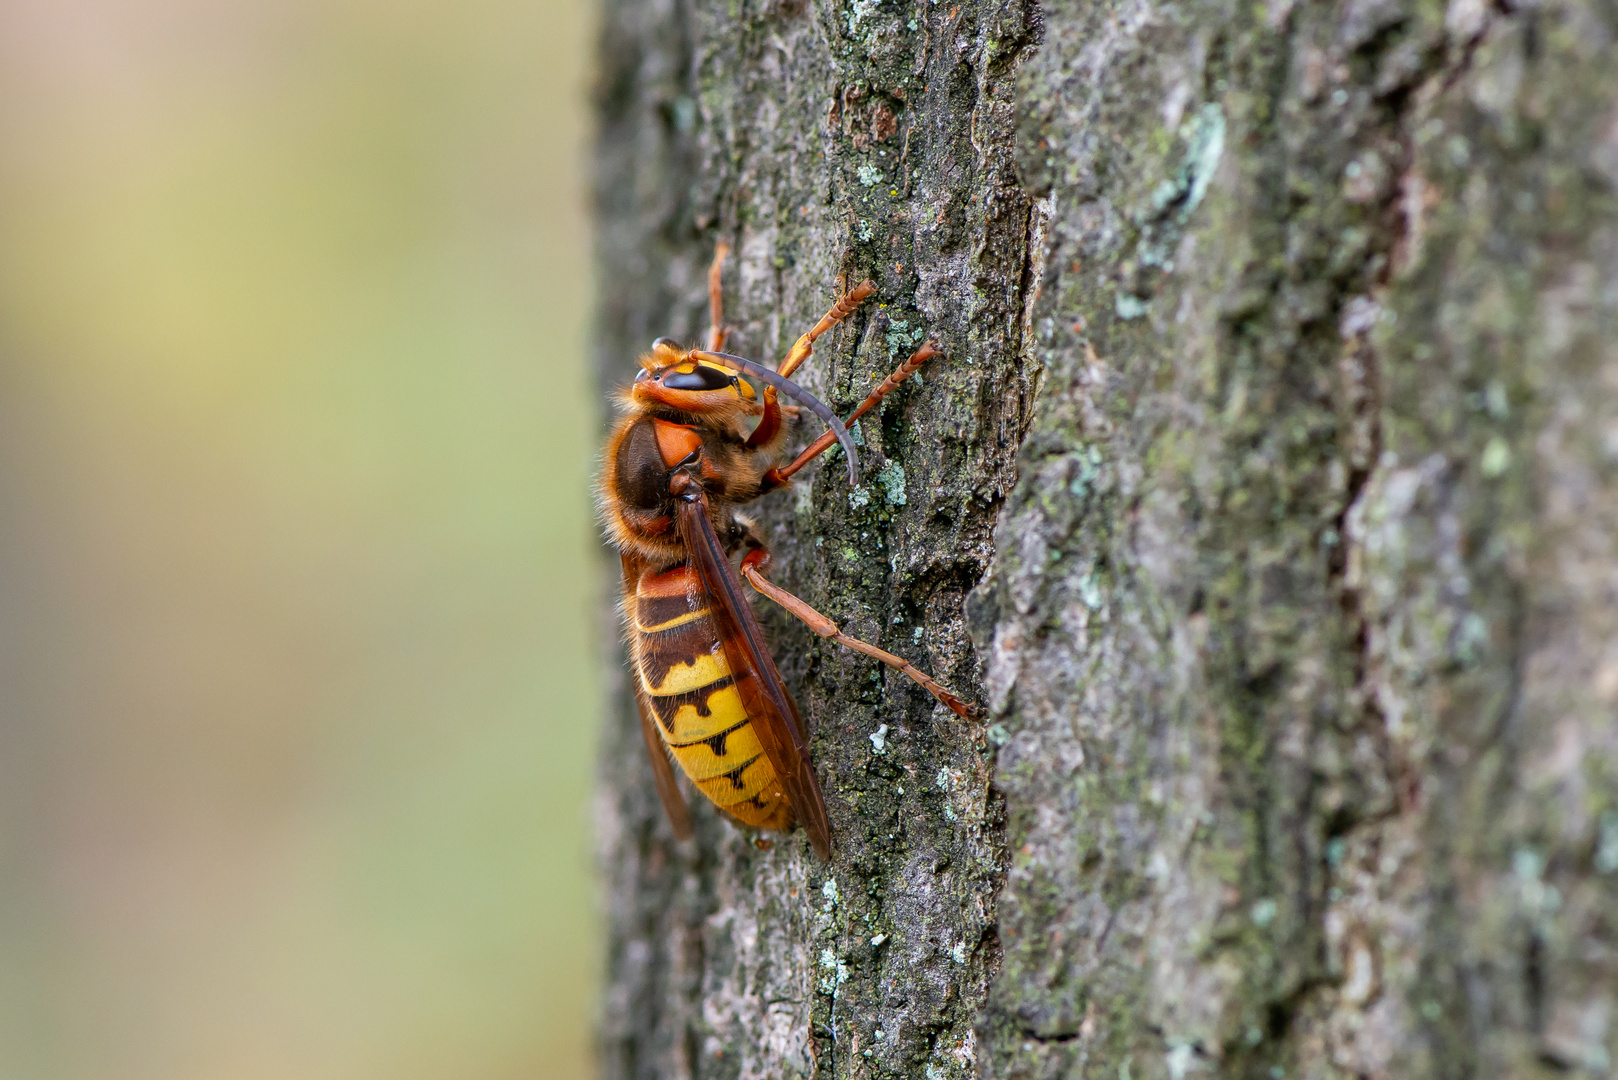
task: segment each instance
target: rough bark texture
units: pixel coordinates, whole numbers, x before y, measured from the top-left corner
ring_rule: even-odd
[[[927,333],[947,354],[864,425],[865,475],[852,494],[832,467],[762,510],[781,581],[859,635],[911,656],[990,706],[983,724],[961,723],[905,681],[767,612],[783,671],[808,717],[840,851],[824,868],[796,835],[763,850],[700,806],[697,843],[675,845],[661,816],[623,689],[607,735],[600,829],[612,938],[601,1046],[607,1077],[1475,1077],[1609,1074],[1618,1051],[1618,9],[1610,0],[1291,3],[823,0],[608,0],[601,57],[598,205],[603,305],[597,360],[605,384],[628,378],[635,354],[659,333],[695,340],[704,321],[702,273],[717,238],[738,245],[727,279],[735,352],[777,358],[846,283],[873,276],[883,303],[825,341],[802,381],[844,410]]]

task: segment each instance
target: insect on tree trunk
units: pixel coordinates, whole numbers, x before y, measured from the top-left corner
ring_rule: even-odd
[[[598,374],[605,395],[658,335],[699,342],[706,317],[705,268],[718,240],[735,245],[725,275],[731,351],[774,363],[846,285],[871,277],[878,295],[822,343],[797,378],[842,413],[927,336],[943,353],[859,425],[863,474],[850,490],[839,457],[758,506],[778,581],[858,636],[909,658],[988,707],[982,722],[961,721],[897,673],[819,639],[764,601],[756,606],[811,733],[838,849],[825,866],[796,832],[765,848],[694,800],[695,842],[676,844],[657,800],[618,645],[598,818],[611,941],[600,1045],[605,1078],[1475,1077],[1609,1074],[1618,1053],[1618,7],[1609,2],[1088,3],[606,0],[597,91]]]

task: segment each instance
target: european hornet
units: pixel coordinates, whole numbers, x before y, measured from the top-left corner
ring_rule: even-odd
[[[722,812],[746,826],[784,830],[801,821],[821,859],[831,856],[830,826],[798,708],[785,687],[742,587],[742,579],[808,625],[815,633],[883,662],[906,675],[963,718],[973,709],[904,659],[842,633],[834,622],[763,576],[770,557],[758,527],[737,508],[779,487],[836,441],[846,454],[850,483],[857,477],[858,455],[843,421],[789,377],[811,354],[814,341],[852,313],[876,288],[867,280],[840,298],[774,370],[724,351],[720,273],[729,246],[720,244],[709,272],[711,326],[706,349],[689,349],[662,337],[639,360],[642,370],[618,398],[623,415],[606,442],[598,488],[605,526],[622,562],[622,615],[632,657],[641,725],[662,802],[678,838],[691,837],[691,818],[675,781],[669,756]],[[825,422],[829,429],[786,466],[777,466],[787,438],[781,394]],[[866,413],[939,351],[928,341],[879,385],[849,417],[848,424]]]

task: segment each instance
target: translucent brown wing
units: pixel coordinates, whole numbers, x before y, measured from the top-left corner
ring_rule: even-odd
[[[695,499],[677,501],[677,524],[691,564],[703,583],[735,682],[760,743],[782,785],[783,791],[821,859],[829,861],[831,849],[829,820],[820,788],[809,758],[807,739],[796,705],[784,685],[735,572],[710,523],[706,499],[699,493]]]
[[[679,790],[668,754],[656,729],[638,679],[634,677],[633,682],[643,738],[646,744],[654,775],[655,786],[676,837],[681,840],[689,840],[693,834],[693,827],[688,808]],[[621,555],[625,597],[632,601],[639,569],[632,564],[629,555]]]

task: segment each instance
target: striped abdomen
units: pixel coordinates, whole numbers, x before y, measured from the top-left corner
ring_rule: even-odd
[[[754,827],[784,829],[793,823],[793,813],[737,691],[717,627],[694,571],[685,565],[660,573],[645,572],[637,582],[633,605],[631,635],[639,682],[663,740],[681,769],[712,802],[737,819]]]

